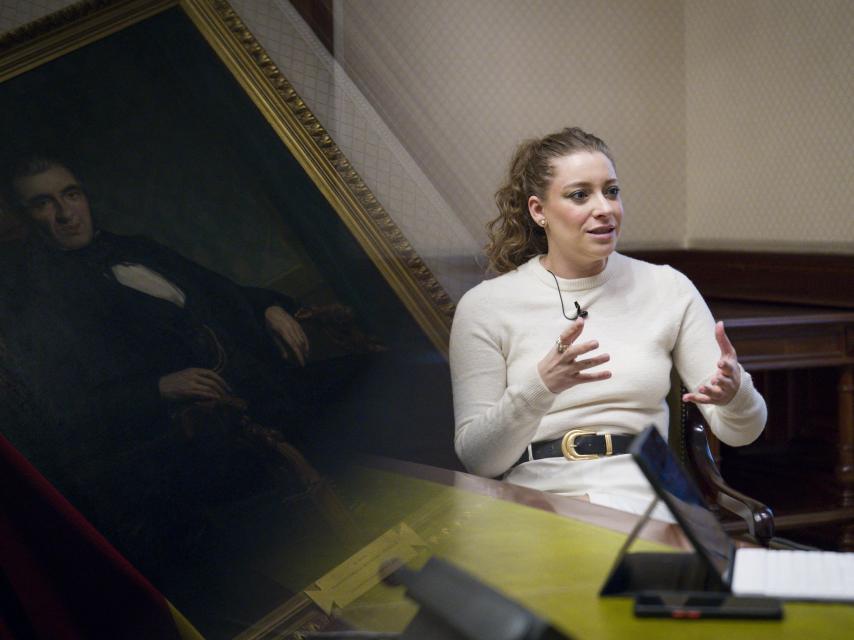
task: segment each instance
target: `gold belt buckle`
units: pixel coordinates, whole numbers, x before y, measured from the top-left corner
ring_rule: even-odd
[[[567,460],[584,460],[597,459],[601,456],[598,454],[580,454],[575,451],[575,441],[579,436],[586,435],[597,435],[596,430],[584,429],[575,429],[567,432],[562,439],[561,449],[562,453]],[[609,456],[613,454],[611,435],[607,433],[604,435],[606,443],[606,451],[605,456]]]

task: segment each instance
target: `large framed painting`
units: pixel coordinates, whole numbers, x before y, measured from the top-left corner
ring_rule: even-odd
[[[351,452],[375,453],[441,465],[453,465],[451,396],[445,357],[453,304],[315,117],[228,4],[219,0],[90,0],[70,7],[0,38],[0,110],[4,115],[0,233],[0,328],[3,434],[209,637],[231,637],[299,591],[311,579],[359,547],[352,510],[324,479]],[[340,541],[330,557],[312,558],[307,549],[323,536]]]

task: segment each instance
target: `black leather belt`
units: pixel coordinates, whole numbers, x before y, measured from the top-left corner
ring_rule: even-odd
[[[585,429],[576,429],[568,432],[561,438],[544,442],[532,443],[530,450],[531,457],[527,449],[513,466],[532,460],[553,457],[563,457],[569,460],[582,460],[626,454],[635,436],[628,434],[598,434],[594,431]]]

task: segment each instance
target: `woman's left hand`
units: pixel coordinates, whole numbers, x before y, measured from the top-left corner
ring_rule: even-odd
[[[700,385],[696,393],[687,393],[683,395],[683,402],[693,402],[699,404],[727,405],[734,397],[740,387],[741,379],[741,369],[738,363],[736,351],[725,332],[723,322],[719,321],[715,326],[715,336],[721,351],[720,359],[717,364],[717,368],[708,385]]]

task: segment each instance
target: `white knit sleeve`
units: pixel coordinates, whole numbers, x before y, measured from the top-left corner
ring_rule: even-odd
[[[450,338],[450,363],[452,378],[455,418],[455,448],[458,456],[468,470],[479,475],[493,477],[502,474],[518,459],[532,439],[539,423],[551,406],[556,396],[547,389],[534,366],[529,377],[523,384],[508,387],[506,358],[504,353],[505,339],[490,313],[484,292],[476,288],[464,296],[457,307]]]
[[[692,283],[681,273],[675,272],[680,298],[684,297],[687,303],[678,332],[677,341],[673,351],[674,364],[685,385],[691,392],[695,392],[700,385],[708,383],[715,372],[721,352],[714,335],[714,320],[708,306]],[[746,445],[755,440],[764,428],[767,416],[765,401],[755,388],[751,376],[742,368],[740,386],[734,398],[725,406],[702,404],[698,405],[714,434],[723,442],[732,446]]]

